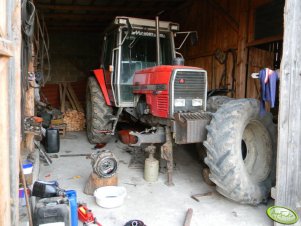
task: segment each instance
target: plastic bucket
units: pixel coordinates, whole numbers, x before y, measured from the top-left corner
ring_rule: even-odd
[[[121,206],[123,203],[127,193],[125,188],[120,186],[104,186],[106,187],[101,187],[95,190],[94,192],[94,196],[98,205],[104,208],[113,208]]]
[[[27,160],[25,160],[22,165],[23,173],[23,174],[27,175],[25,174],[31,174],[33,169],[33,165],[32,162],[31,162]]]

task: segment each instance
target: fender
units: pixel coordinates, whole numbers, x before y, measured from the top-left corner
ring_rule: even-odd
[[[111,106],[111,104],[108,93],[105,83],[104,76],[104,72],[102,68],[100,69],[93,70],[95,76],[99,84],[103,94],[105,101],[107,105]]]

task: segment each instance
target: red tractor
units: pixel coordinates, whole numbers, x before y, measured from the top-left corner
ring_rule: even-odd
[[[179,32],[179,25],[171,22],[133,18],[127,17],[116,17],[111,27],[106,30],[102,52],[101,68],[93,71],[95,76],[89,77],[87,89],[87,133],[90,143],[100,143],[105,141],[107,137],[115,133],[117,123],[121,116],[125,115],[148,126],[142,133],[133,131],[129,133],[137,138],[137,142],[130,145],[135,146],[161,144],[161,157],[167,161],[168,184],[172,185],[173,157],[173,142],[177,144],[203,143],[206,148],[205,164],[210,168],[210,180],[216,184],[218,192],[231,199],[240,203],[257,204],[265,201],[275,180],[275,167],[276,131],[270,115],[259,117],[259,102],[254,99],[241,99],[237,100],[219,96],[214,96],[207,99],[207,72],[203,69],[195,67],[183,66],[183,59],[177,51],[189,36],[193,37],[193,32]],[[184,35],[183,41],[177,49],[173,38],[180,34]]]

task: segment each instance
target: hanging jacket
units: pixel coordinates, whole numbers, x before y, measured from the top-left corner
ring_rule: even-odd
[[[276,97],[276,92],[277,82],[279,78],[278,72],[267,68],[264,68],[266,69],[262,69],[259,73],[259,76],[261,88],[261,96],[260,111],[260,115],[263,116],[264,116],[265,112],[265,102],[269,102],[272,109],[273,107],[274,109]]]

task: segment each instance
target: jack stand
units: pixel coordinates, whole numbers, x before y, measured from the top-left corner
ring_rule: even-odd
[[[174,184],[172,180],[173,166],[174,166],[173,161],[173,150],[171,132],[170,127],[166,126],[165,128],[166,134],[166,141],[161,147],[161,158],[167,161],[167,183],[166,181],[167,186],[174,186]]]

